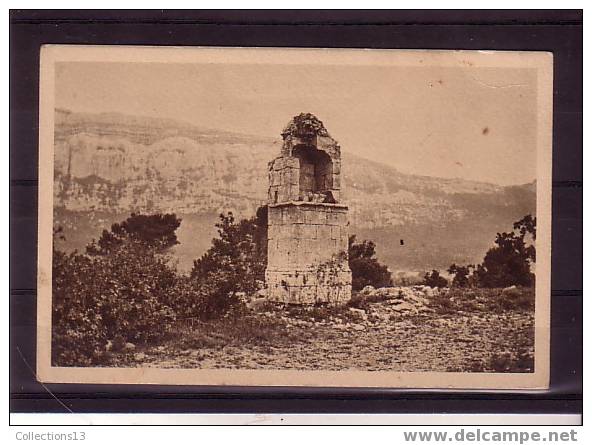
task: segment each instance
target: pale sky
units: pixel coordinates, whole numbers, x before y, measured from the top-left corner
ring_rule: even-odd
[[[203,127],[280,138],[280,133],[291,117],[302,112],[311,112],[324,122],[325,126],[344,151],[388,164],[405,173],[452,178],[461,178],[507,185],[531,182],[536,176],[536,73],[534,69],[505,68],[305,65],[250,65],[155,63],[69,62],[56,64],[56,107],[85,112],[112,112],[178,119]]]

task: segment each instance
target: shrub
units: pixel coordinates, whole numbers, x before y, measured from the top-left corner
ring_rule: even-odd
[[[512,232],[496,233],[495,246],[488,250],[482,263],[478,265],[474,273],[477,282],[480,287],[505,287],[513,285],[522,286],[533,286],[535,277],[531,270],[531,263],[535,263],[536,253],[534,242],[536,237],[536,219],[529,215],[514,223]],[[529,245],[528,236],[534,243]]]
[[[435,287],[440,288],[448,286],[448,281],[444,277],[440,276],[439,271],[433,269],[431,273],[426,273],[424,276],[423,284],[430,287]]]
[[[213,279],[211,275],[221,273],[230,280],[233,286],[227,290],[231,292],[243,292],[250,294],[257,290],[259,282],[263,280],[267,261],[267,206],[259,208],[255,217],[237,222],[231,212],[220,215],[220,221],[216,225],[218,232],[218,237],[212,240],[212,246],[202,257],[195,261],[190,276],[197,281],[200,285],[204,286]]]
[[[175,291],[176,279],[175,271],[169,267],[166,258],[139,242],[129,240],[112,249],[108,255],[89,256],[76,253],[68,254],[54,250],[52,312],[53,323],[52,350],[52,363],[61,366],[81,366],[104,363],[108,358],[104,348],[108,340],[119,339],[126,342],[145,342],[159,338],[170,329],[176,315],[167,303],[175,298],[170,294]]]
[[[451,282],[452,287],[468,287],[470,282],[469,277],[470,273],[470,269],[475,267],[471,265],[467,266],[460,266],[452,263],[447,272],[454,276],[452,283]]]
[[[107,339],[106,334],[102,328],[100,314],[94,308],[84,288],[86,277],[93,272],[93,265],[91,259],[75,253],[69,254],[54,250],[53,255],[52,332],[52,365],[57,366],[86,366],[99,363],[105,360],[104,347]]]
[[[369,285],[376,287],[388,287],[393,286],[392,276],[387,266],[380,263],[375,257],[375,243],[371,241],[365,240],[356,244],[356,235],[349,236],[348,249],[349,266],[352,272],[352,290],[360,290]]]
[[[194,296],[189,296],[195,300],[195,315],[202,319],[206,320],[216,318],[233,311],[238,311],[241,303],[238,293],[241,288],[241,283],[237,281],[237,274],[232,271],[221,269],[223,270],[213,271],[207,275],[207,279],[197,280],[193,280],[193,284],[195,288],[195,292]]]

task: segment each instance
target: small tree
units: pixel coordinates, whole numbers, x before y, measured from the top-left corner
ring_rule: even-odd
[[[145,342],[159,338],[168,331],[175,319],[175,313],[168,303],[175,299],[176,281],[175,271],[168,266],[166,258],[137,241],[128,240],[104,255],[83,255],[76,253],[66,254],[54,249],[52,308],[52,359],[54,364],[62,366],[80,366],[103,363],[106,341],[120,338],[122,342]]]
[[[526,238],[529,234],[534,242],[536,239],[536,217],[533,218],[532,215],[528,214],[518,221],[513,224],[513,229],[518,230],[522,238]]]
[[[169,266],[169,258],[162,253],[169,247],[178,243],[174,232],[181,222],[173,215],[133,215],[125,221],[113,225],[111,231],[104,231],[98,243],[93,241],[87,248],[87,254],[72,253],[68,254],[57,249],[55,241],[63,237],[62,229],[54,230],[52,313],[52,363],[62,366],[81,366],[104,363],[106,355],[105,346],[108,340],[119,343],[130,342],[147,342],[158,338],[167,333],[176,317],[172,304],[178,301],[178,278],[174,269]]]
[[[488,250],[482,263],[476,267],[474,274],[480,286],[489,288],[500,287],[505,287],[513,285],[530,286],[534,284],[534,275],[531,271],[531,263],[536,262],[536,250],[533,243],[536,239],[536,218],[528,215],[513,224],[514,231],[510,232],[496,233],[495,246]]]
[[[195,261],[191,273],[191,277],[195,282],[204,299],[211,298],[212,302],[206,302],[201,306],[206,308],[208,317],[222,314],[237,302],[235,296],[237,292],[252,293],[258,289],[258,282],[263,281],[267,260],[267,206],[259,208],[255,217],[236,222],[232,212],[220,215],[220,220],[216,225],[218,232],[218,237],[212,240],[212,246],[202,257]]]
[[[348,256],[349,266],[352,272],[352,290],[360,290],[369,285],[376,287],[388,287],[393,285],[392,276],[387,266],[380,263],[375,257],[376,253],[375,248],[376,246],[374,242],[366,240],[356,244],[356,235],[350,235],[348,245]]]
[[[465,287],[469,287],[470,283],[470,275],[471,269],[475,267],[472,265],[465,266],[461,266],[453,264],[446,270],[452,275],[454,275],[451,285],[454,287],[459,287],[463,288]]]
[[[156,249],[162,252],[179,243],[175,231],[180,225],[181,219],[177,218],[175,214],[160,214],[144,215],[132,213],[131,216],[122,222],[113,224],[110,231],[103,230],[101,236],[97,242],[93,241],[87,248],[87,253],[94,255],[105,255],[115,250],[128,240],[143,244],[147,247]]]
[[[440,272],[436,270],[432,270],[431,273],[427,272],[424,276],[423,284],[430,287],[435,287],[440,288],[448,286],[448,281],[444,277],[440,276]]]

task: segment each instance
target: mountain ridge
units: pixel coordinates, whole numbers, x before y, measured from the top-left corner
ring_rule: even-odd
[[[132,116],[115,113],[82,113],[56,110],[54,141],[55,150],[54,187],[55,206],[66,214],[70,212],[121,215],[137,212],[172,212],[185,215],[211,215],[193,228],[213,222],[218,213],[231,210],[239,217],[250,217],[258,206],[265,203],[267,190],[267,163],[280,153],[281,138],[269,138],[204,128],[170,119]],[[451,258],[473,260],[484,253],[497,231],[511,229],[512,222],[535,210],[536,183],[514,186],[505,186],[461,179],[421,176],[404,173],[391,166],[342,150],[342,178],[344,202],[349,205],[352,230],[383,243],[378,250],[390,265],[416,268],[441,266]],[[412,240],[413,255],[399,250],[399,237]],[[440,252],[435,259],[425,262],[422,258],[433,257],[433,252]],[[466,241],[455,234],[469,231]],[[90,224],[85,232],[96,230]],[[202,233],[213,234],[209,228]],[[109,216],[103,221],[109,225]]]

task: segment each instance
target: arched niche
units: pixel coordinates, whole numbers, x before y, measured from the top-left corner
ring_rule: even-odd
[[[333,187],[333,163],[331,157],[325,152],[309,145],[299,145],[293,148],[292,155],[299,159],[300,168],[299,179],[299,189],[300,195],[304,198],[312,194],[330,194]]]

